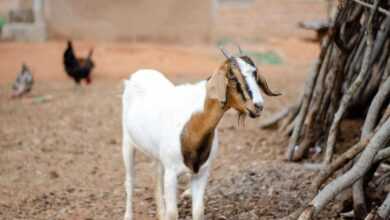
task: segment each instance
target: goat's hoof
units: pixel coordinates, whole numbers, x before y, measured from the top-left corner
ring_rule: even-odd
[[[124,220],[132,220],[132,217],[128,215],[125,215]]]

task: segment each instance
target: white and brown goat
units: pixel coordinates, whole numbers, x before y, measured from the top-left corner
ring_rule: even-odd
[[[157,177],[156,186],[156,200],[159,220],[174,220],[178,219],[177,202],[177,179],[180,174],[191,173],[192,215],[194,220],[204,220],[204,204],[203,199],[212,160],[214,159],[218,149],[218,132],[216,127],[226,111],[231,108],[237,110],[240,115],[248,115],[253,118],[260,116],[264,104],[260,90],[270,96],[280,95],[273,92],[269,89],[265,80],[258,71],[253,61],[247,55],[231,56],[221,49],[227,59],[208,80],[201,81],[195,84],[188,84],[175,86],[159,72],[154,70],[140,70],[134,73],[129,80],[125,80],[123,98],[123,155],[126,172],[126,178],[125,185],[127,194],[125,220],[132,220],[132,191],[134,180],[134,150],[138,149],[153,158],[156,162]]]

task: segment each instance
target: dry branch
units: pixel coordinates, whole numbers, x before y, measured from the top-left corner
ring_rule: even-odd
[[[340,156],[329,165],[322,169],[316,179],[315,179],[313,187],[316,191],[320,189],[321,185],[335,172],[341,168],[350,161],[364,149],[369,141],[371,140],[372,134],[371,136],[361,140],[351,148],[343,154]]]
[[[389,193],[384,201],[380,207],[379,207],[377,212],[378,216],[382,218],[382,219],[386,219],[389,218],[390,214],[390,193]]]
[[[390,77],[388,77],[384,83],[380,88],[373,100],[368,111],[362,130],[362,136],[365,136],[372,131],[375,127],[378,121],[379,114],[385,101],[387,101],[388,98],[390,93]]]
[[[295,149],[301,132],[302,125],[304,121],[305,116],[306,116],[312,93],[311,91],[312,91],[316,81],[318,75],[316,73],[320,68],[322,63],[322,59],[320,58],[321,59],[317,62],[315,67],[310,75],[309,79],[306,81],[305,86],[302,105],[301,104],[300,110],[295,121],[294,126],[293,132],[291,137],[290,140],[287,153],[287,158],[290,162],[292,160]],[[329,41],[326,42],[326,47],[330,46],[329,45]],[[325,52],[321,52],[321,56],[325,56]],[[324,49],[321,51],[325,51]]]
[[[356,181],[353,185],[352,189],[353,203],[354,216],[356,220],[363,220],[368,213],[364,189],[364,178],[360,178],[360,179]]]
[[[386,81],[380,88],[372,102],[369,108],[362,130],[362,139],[366,137],[373,131],[378,119],[379,114],[383,104],[386,100],[390,92],[390,76]],[[357,182],[353,184],[353,202],[355,217],[356,220],[363,220],[365,216],[366,216],[368,212],[367,207],[364,190],[364,181],[361,177]]]
[[[368,3],[364,2],[360,0],[353,0],[357,3],[369,8],[374,9],[372,8],[376,7]],[[378,11],[386,15],[386,16],[390,16],[390,11],[387,10],[383,8],[379,7],[378,6]]]
[[[390,120],[387,120],[385,123],[375,134],[364,151],[363,151],[361,156],[351,169],[344,174],[338,177],[322,189],[315,197],[310,204],[310,209],[313,211],[306,211],[305,216],[308,213],[312,212],[314,216],[324,208],[336,195],[344,190],[351,185],[365,174],[369,169],[376,154],[384,144],[388,142],[390,138]]]
[[[389,159],[390,157],[390,146],[386,147],[386,148],[379,151],[375,157],[373,163],[377,163],[386,159]]]
[[[263,121],[260,125],[260,128],[266,129],[271,127],[278,123],[279,121],[286,117],[293,107],[289,107],[291,108],[286,108],[283,110],[269,117],[268,120]]]
[[[332,159],[334,150],[334,146],[336,142],[337,132],[340,122],[346,111],[354,94],[355,94],[360,87],[367,75],[370,67],[369,64],[372,51],[373,47],[373,30],[372,23],[375,13],[380,1],[376,0],[374,9],[369,18],[367,22],[367,31],[366,35],[367,41],[366,40],[367,47],[364,56],[363,60],[362,67],[359,74],[350,87],[347,92],[342,98],[340,105],[335,115],[334,119],[330,128],[329,135],[326,147],[324,162],[326,164],[330,163]]]
[[[330,21],[331,25],[327,36],[322,43],[321,52],[314,69],[308,77],[299,103],[290,108],[288,112],[284,111],[269,120],[267,126],[271,126],[284,118],[278,131],[290,136],[287,152],[287,160],[299,160],[309,155],[311,146],[322,150],[324,158],[323,162],[310,167],[320,171],[313,184],[314,190],[317,194],[308,205],[302,207],[295,214],[301,212],[300,219],[310,219],[314,216],[339,193],[344,190],[353,187],[353,193],[349,195],[348,201],[353,202],[355,219],[372,218],[376,220],[377,213],[372,210],[374,202],[384,199],[380,195],[380,189],[371,189],[372,184],[386,175],[379,177],[373,175],[380,164],[390,158],[390,147],[383,148],[390,145],[390,57],[390,5],[390,1],[370,0],[344,1]],[[359,142],[353,145],[348,145],[348,140],[339,145],[348,148],[340,155],[334,157],[338,136],[344,126],[355,131],[361,131]],[[346,124],[342,124],[346,118],[360,121]],[[328,181],[334,175],[335,179]]]

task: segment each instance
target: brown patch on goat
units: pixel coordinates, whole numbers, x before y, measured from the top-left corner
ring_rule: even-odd
[[[189,168],[195,173],[197,173],[201,167],[209,158],[214,137],[214,132],[217,125],[219,121],[222,117],[225,111],[222,106],[220,102],[215,99],[206,99],[204,111],[193,114],[190,119],[185,125],[181,135],[181,146],[182,154],[184,161],[185,165]]]
[[[184,127],[180,137],[182,154],[185,165],[195,173],[197,173],[201,167],[209,158],[213,140],[215,128],[226,110],[233,108],[239,112],[241,120],[245,118],[246,106],[246,101],[250,101],[251,99],[246,82],[240,71],[232,62],[232,60],[226,60],[212,76],[208,79],[207,86],[207,94],[203,111],[201,112],[194,113]]]

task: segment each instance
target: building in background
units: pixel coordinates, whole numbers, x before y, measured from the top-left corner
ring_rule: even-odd
[[[2,28],[1,33],[1,39],[10,39],[22,41],[46,41],[48,37],[46,21],[44,13],[44,0],[32,0],[34,1],[18,0],[9,1],[4,0],[0,0],[0,7],[3,6],[3,7],[0,11],[0,16],[5,17],[6,23]]]
[[[307,36],[304,32],[296,27],[299,21],[322,18],[327,17],[325,9],[326,1],[301,0],[285,1],[282,8],[279,1],[255,0],[189,0],[185,1],[179,0],[117,0],[113,1],[101,0],[46,0],[43,9],[48,39],[81,39],[111,41],[123,40],[130,41],[198,42],[221,43],[233,38],[235,41],[253,43],[265,41],[264,35],[285,39],[293,36]],[[0,0],[0,16],[8,18],[9,10],[21,10],[32,9],[36,0]],[[314,11],[318,13],[301,13],[306,10]],[[273,28],[276,24],[279,28]]]
[[[151,0],[118,0],[114,1],[100,0],[49,0],[46,6],[46,14],[49,27],[50,35],[56,37],[70,37],[80,39],[125,40],[132,40],[141,41],[146,40],[183,41],[207,41],[210,37],[210,33],[212,25],[212,0],[194,0],[190,1],[174,0],[165,0],[161,1]]]
[[[134,40],[138,41],[151,40],[176,41],[209,41],[213,22],[213,0],[194,0],[190,1],[174,0],[165,0],[161,1],[151,0],[118,0],[114,1],[100,0],[49,0],[44,2],[44,10],[42,14],[45,18],[49,38],[62,38],[85,39],[108,40]],[[23,9],[34,9],[37,0],[32,1],[30,0],[0,0],[0,16],[5,16],[9,17],[9,11],[15,11]]]

